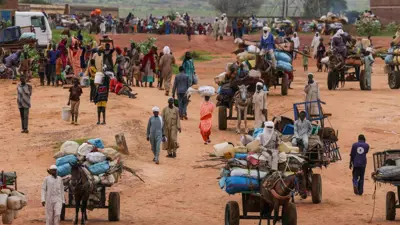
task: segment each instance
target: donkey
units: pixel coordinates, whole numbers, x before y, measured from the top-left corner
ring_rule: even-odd
[[[76,165],[72,165],[71,174],[70,189],[71,187],[74,195],[76,213],[75,218],[74,225],[78,225],[78,220],[79,210],[81,207],[81,224],[83,225],[85,224],[85,220],[88,220],[86,211],[89,197],[94,188],[94,186],[90,181],[87,176],[81,164],[74,164]]]
[[[247,120],[248,106],[252,104],[252,95],[248,92],[247,87],[248,89],[249,85],[240,85],[238,86],[239,90],[235,93],[234,98],[234,100],[237,113],[237,124],[236,131],[239,135],[241,131],[240,126],[241,126],[242,114],[243,116],[245,127],[245,132],[248,133]]]
[[[283,225],[291,225],[295,224],[296,219],[287,214],[289,204],[294,204],[289,202],[293,191],[299,192],[303,198],[307,196],[306,184],[304,176],[302,172],[300,172],[284,178],[280,176],[275,176],[275,179],[270,177],[266,177],[262,182],[261,190],[261,194],[264,201],[269,207],[268,207],[271,211],[267,212],[269,216],[273,210],[274,211],[273,224],[274,225],[276,224],[278,220],[280,207],[282,206],[282,219]],[[271,223],[268,219],[268,225]],[[278,172],[270,176],[278,174]]]

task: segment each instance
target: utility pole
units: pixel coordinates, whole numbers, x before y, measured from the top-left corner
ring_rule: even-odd
[[[285,9],[286,7],[285,6],[286,0],[282,0],[282,18],[285,18]]]

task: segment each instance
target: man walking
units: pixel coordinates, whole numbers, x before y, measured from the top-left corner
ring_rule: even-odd
[[[352,182],[353,180],[353,185],[354,193],[357,195],[362,195],[363,193],[364,177],[367,160],[366,156],[369,150],[369,146],[366,142],[366,139],[364,135],[360,134],[358,138],[358,142],[354,143],[351,150],[350,159],[350,163],[349,168],[354,170],[352,172],[353,177]]]
[[[78,119],[80,100],[80,96],[81,96],[83,92],[81,87],[79,85],[79,81],[78,79],[74,79],[74,85],[70,88],[69,92],[70,92],[68,104],[66,105],[71,105],[72,122],[70,123],[73,124],[78,125]]]
[[[163,120],[161,116],[159,116],[159,108],[156,106],[152,108],[153,114],[154,116],[150,117],[147,127],[147,141],[150,141],[151,146],[154,156],[153,161],[157,164],[159,164],[159,159],[160,147],[161,141],[165,138],[163,128]]]
[[[22,128],[21,134],[22,133],[29,133],[28,128],[29,108],[30,110],[31,104],[32,86],[26,83],[26,78],[23,76],[20,77],[20,82],[21,82],[17,87],[17,93],[18,97],[17,98],[17,102],[20,113]]]
[[[176,152],[179,147],[179,145],[177,141],[177,135],[178,131],[181,132],[180,120],[179,115],[179,111],[174,105],[174,99],[169,97],[168,102],[168,106],[163,109],[162,114],[164,122],[165,123],[163,129],[164,129],[164,133],[166,137],[165,150],[169,151],[167,157],[171,158],[175,158],[176,156]]]
[[[46,208],[46,225],[60,225],[60,218],[62,206],[65,202],[64,193],[64,185],[61,177],[57,176],[57,167],[54,165],[52,165],[47,172],[51,175],[46,177],[43,183],[41,196],[42,206]]]
[[[159,67],[161,71],[161,76],[163,80],[164,78],[165,84],[165,95],[168,96],[169,96],[170,87],[171,85],[172,71],[172,67],[175,63],[175,59],[173,55],[172,55],[169,47],[167,46],[165,46],[163,50],[164,55],[160,58]],[[160,85],[160,90],[162,90],[162,88]]]
[[[319,116],[320,113],[319,110],[317,101],[320,99],[320,95],[319,86],[317,82],[313,80],[313,75],[314,74],[310,73],[308,75],[308,82],[306,86],[305,87],[304,91],[306,95],[305,100],[305,102],[314,102],[312,103],[307,103],[306,106],[306,110],[310,117],[311,116]]]
[[[365,78],[366,90],[371,90],[371,80],[372,68],[374,61],[372,54],[373,50],[372,48],[368,47],[366,50],[365,56],[363,58],[365,74]]]
[[[292,140],[292,144],[293,146],[297,146],[301,143],[303,146],[303,153],[306,153],[308,149],[308,144],[309,136],[311,136],[312,132],[312,125],[310,121],[306,119],[306,114],[303,110],[301,113],[300,111],[299,119],[295,121],[294,126],[294,135]]]
[[[184,73],[184,69],[182,66],[178,68],[180,73],[175,77],[172,93],[172,96],[175,100],[175,94],[176,92],[178,96],[179,108],[180,119],[183,120],[183,119],[187,120],[188,119],[187,114],[187,108],[188,100],[186,94],[186,93],[190,86],[190,82],[188,76]]]
[[[267,92],[263,91],[263,83],[259,82],[257,82],[256,87],[256,93],[254,93],[253,97],[254,111],[255,119],[255,123],[254,127],[257,128],[261,128],[263,123],[266,122],[267,106]]]

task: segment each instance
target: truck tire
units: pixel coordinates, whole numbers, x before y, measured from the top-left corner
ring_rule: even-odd
[[[288,78],[289,79],[287,74],[284,74],[282,78],[281,89],[281,95],[284,96],[288,95],[288,90],[289,82]]]
[[[240,221],[240,215],[239,206],[237,202],[235,201],[231,201],[226,204],[225,213],[225,225],[239,225]]]
[[[312,201],[314,204],[318,204],[321,203],[322,197],[322,182],[321,175],[319,174],[313,174],[312,177]]]
[[[224,106],[219,106],[218,109],[218,124],[219,130],[226,130],[227,128],[227,108]]]
[[[120,219],[120,194],[117,192],[112,192],[109,194],[109,198],[108,215],[108,220],[111,221],[119,221]]]
[[[400,71],[392,71],[392,72],[388,74],[388,82],[390,89],[399,89],[400,87]]]
[[[388,192],[386,196],[386,220],[390,221],[394,221],[396,216],[396,196],[394,192]]]

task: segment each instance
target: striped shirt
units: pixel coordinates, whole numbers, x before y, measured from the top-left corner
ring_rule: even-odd
[[[21,85],[23,84],[19,84],[17,88],[18,97],[17,98],[18,107],[21,108],[30,108],[31,106],[32,85],[27,84]]]

